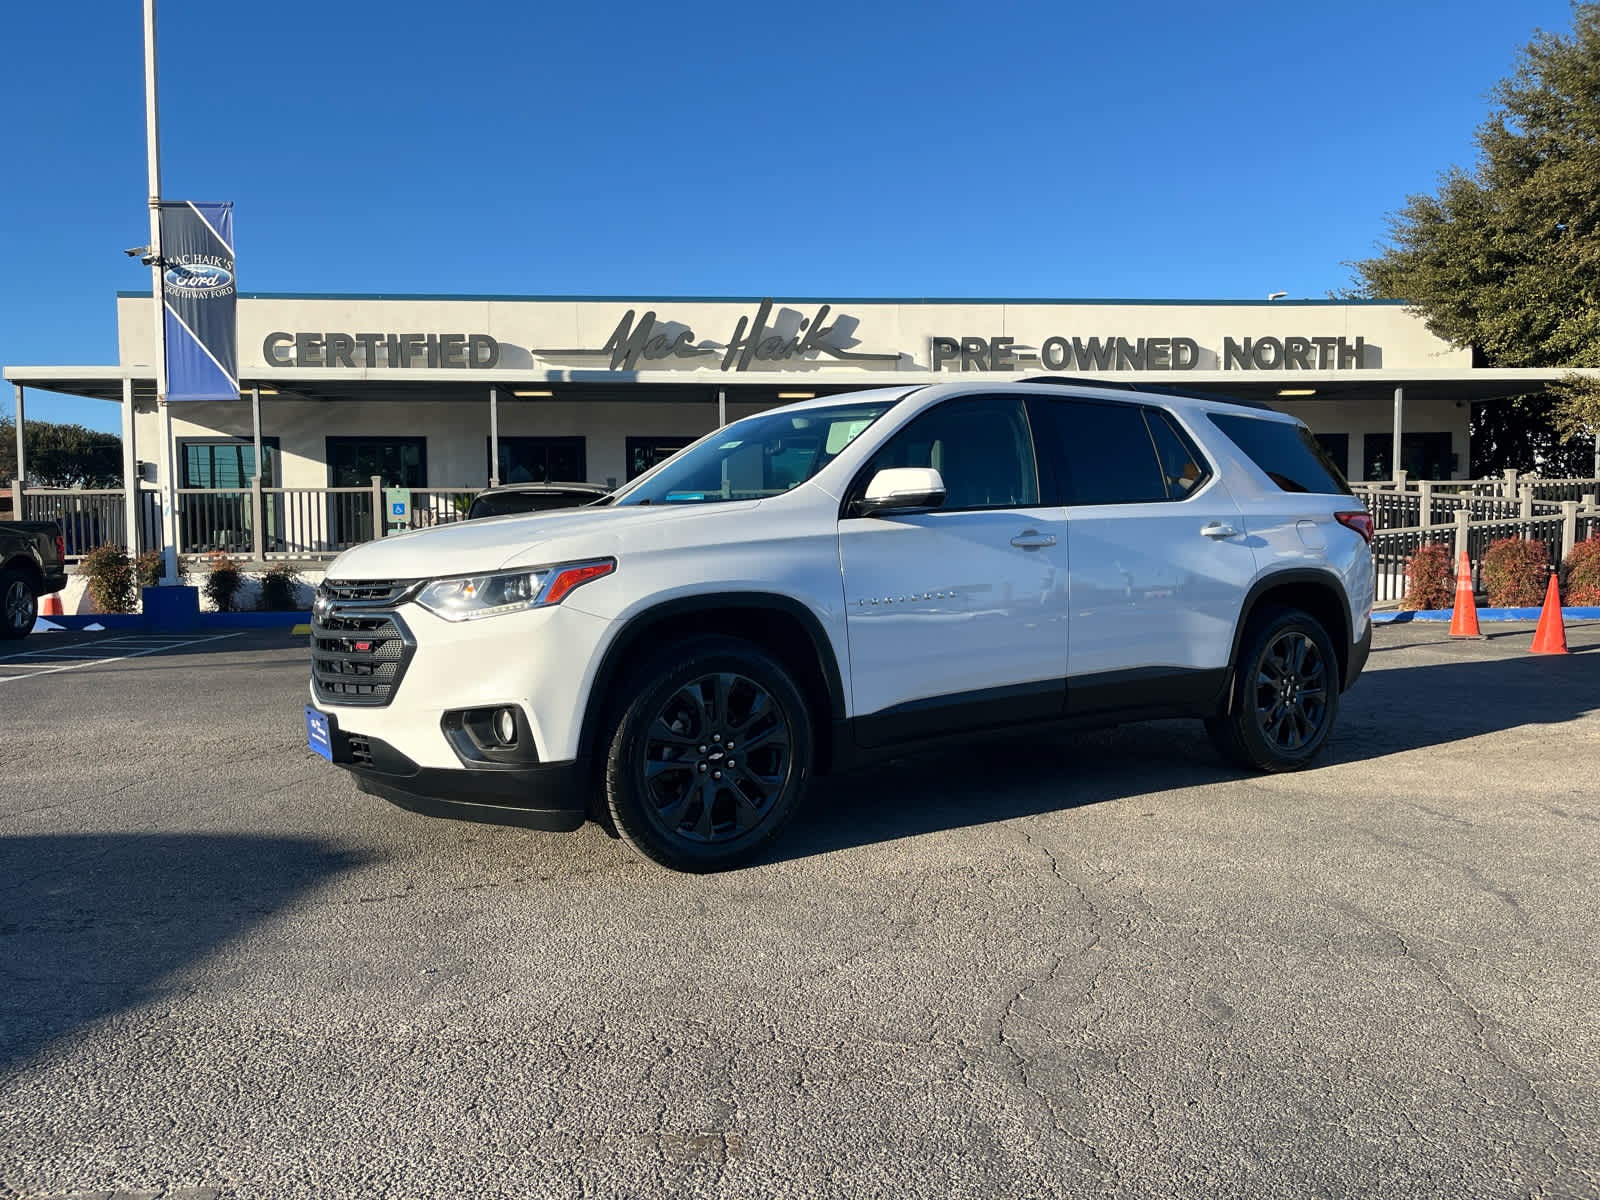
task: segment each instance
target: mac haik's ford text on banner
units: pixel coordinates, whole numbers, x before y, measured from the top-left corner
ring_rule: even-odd
[[[170,401],[239,400],[235,268],[233,242],[232,203],[162,202],[160,216],[167,394]]]

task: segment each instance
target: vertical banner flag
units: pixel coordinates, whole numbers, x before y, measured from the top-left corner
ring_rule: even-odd
[[[232,203],[162,202],[160,208],[167,397],[169,401],[239,400]]]

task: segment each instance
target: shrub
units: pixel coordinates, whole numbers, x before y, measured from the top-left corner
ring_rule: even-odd
[[[134,565],[121,547],[107,544],[96,547],[82,557],[79,570],[87,577],[87,588],[96,609],[103,613],[131,613],[135,611],[136,581]]]
[[[152,587],[160,585],[164,571],[163,553],[159,550],[147,550],[139,555],[134,564],[137,581],[140,587]],[[177,577],[180,584],[185,583],[188,577],[188,567],[181,555],[177,560]]]
[[[1600,532],[1576,544],[1563,563],[1566,587],[1565,603],[1572,605],[1600,605]]]
[[[1549,548],[1546,543],[1530,539],[1504,538],[1491,542],[1483,558],[1481,574],[1489,605],[1496,607],[1531,607],[1541,605],[1545,597],[1549,572]]]
[[[275,564],[262,575],[258,608],[263,611],[294,611],[299,607],[297,600],[297,587],[300,582],[298,575],[286,564]]]
[[[219,552],[208,559],[208,576],[203,586],[204,594],[218,612],[233,612],[234,599],[243,582],[242,565],[227,554]]]
[[[1400,608],[1410,611],[1447,609],[1454,604],[1454,581],[1451,570],[1449,547],[1441,541],[1423,544],[1408,562],[1406,570],[1407,586]]]

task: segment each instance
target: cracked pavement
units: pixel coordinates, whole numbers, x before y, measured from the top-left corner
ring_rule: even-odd
[[[1297,776],[1253,777],[1224,766],[1192,723],[994,737],[819,781],[784,840],[763,864],[717,877],[673,876],[590,827],[562,836],[429,820],[365,795],[303,747],[303,642],[269,633],[7,685],[0,735],[0,1197],[121,1197],[1007,1197],[1600,1198],[1600,622],[1568,626],[1569,658],[1528,656],[1532,625],[1491,626],[1487,642],[1451,642],[1442,624],[1384,627],[1323,762]]]

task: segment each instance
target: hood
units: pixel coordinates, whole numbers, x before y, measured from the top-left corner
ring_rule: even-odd
[[[617,554],[619,543],[643,530],[690,521],[722,520],[752,510],[761,502],[734,505],[630,506],[589,507],[482,519],[411,531],[368,542],[345,551],[328,566],[325,578],[341,580],[413,579],[465,575],[524,565],[534,565]]]

